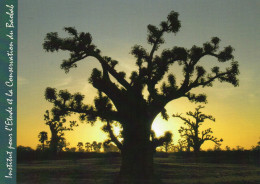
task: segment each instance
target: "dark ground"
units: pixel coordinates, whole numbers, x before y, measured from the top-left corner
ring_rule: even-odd
[[[157,174],[162,180],[164,184],[251,184],[260,183],[260,169],[259,160],[246,156],[240,158],[221,153],[202,154],[198,160],[189,155],[179,155],[174,154],[168,155],[162,154],[158,154],[155,160],[155,169]],[[92,157],[77,159],[73,158],[62,160],[35,160],[19,161],[17,167],[17,183],[20,184],[96,184],[111,184],[119,171],[120,163],[120,158],[117,154],[108,156],[96,158]],[[258,157],[260,155],[254,155]]]

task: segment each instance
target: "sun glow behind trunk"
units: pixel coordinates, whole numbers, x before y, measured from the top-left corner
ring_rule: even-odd
[[[168,121],[163,119],[161,115],[158,115],[155,119],[152,125],[152,131],[153,129],[157,137],[163,136],[166,131],[171,131],[173,134],[173,139],[174,143],[178,143],[177,142],[180,137],[178,132],[179,124],[174,121],[173,119],[169,119]]]

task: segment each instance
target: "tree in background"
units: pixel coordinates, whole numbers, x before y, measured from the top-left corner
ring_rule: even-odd
[[[238,146],[235,147],[237,148],[233,148],[233,151],[244,151],[245,150],[244,147],[238,145]]]
[[[68,143],[64,137],[60,137],[57,148],[57,152],[60,152],[64,149],[65,150],[67,146],[71,145],[70,144],[69,141]]]
[[[188,144],[187,140],[179,139],[177,144],[176,148],[178,152],[182,152],[186,150],[187,150]]]
[[[79,153],[80,152],[84,152],[83,146],[83,142],[78,142],[77,146],[78,148]]]
[[[104,143],[103,141],[103,146],[104,152],[107,152],[105,153],[110,152],[120,152],[120,149],[113,143],[109,141],[105,141]]]
[[[66,144],[64,136],[64,131],[72,131],[74,126],[78,126],[76,123],[76,121],[70,121],[69,126],[70,127],[65,127],[66,119],[62,117],[57,109],[53,108],[52,111],[52,116],[51,116],[49,111],[47,110],[44,115],[45,124],[49,126],[51,132],[50,147],[51,152],[52,150],[53,155],[56,155],[59,150],[62,150],[63,147],[66,147]],[[66,99],[67,98],[69,98],[69,94],[64,91],[60,91],[59,96]]]
[[[17,153],[22,152],[33,152],[34,150],[30,147],[28,147],[20,145],[18,146],[17,147]]]
[[[200,110],[204,107],[200,106],[199,106],[195,109],[195,112],[188,111],[186,114],[196,120],[194,121],[193,121],[180,115],[181,114],[173,114],[173,117],[175,117],[179,118],[185,122],[183,123],[187,126],[185,127],[180,127],[179,132],[183,138],[187,141],[187,144],[193,148],[194,152],[198,153],[200,150],[202,144],[206,141],[211,141],[218,145],[224,140],[220,139],[215,138],[217,137],[212,136],[212,132],[211,128],[201,131],[199,129],[206,119],[210,120],[215,122],[215,117],[214,119],[211,115],[207,115],[203,114]]]
[[[37,144],[36,149],[38,151],[43,151],[43,145],[41,144]],[[44,146],[44,150],[48,149],[49,148],[48,145],[48,141],[46,141],[46,144]]]
[[[92,150],[92,146],[90,142],[86,142],[85,144],[86,152],[91,152]]]
[[[226,146],[225,149],[227,151],[231,151],[231,148],[228,146]]]
[[[47,132],[43,131],[41,131],[38,136],[40,143],[42,143],[42,148],[43,152],[45,148],[45,141],[49,140],[48,139]]]
[[[76,152],[76,147],[72,147],[70,148],[66,148],[66,151],[69,152]]]
[[[93,141],[93,143],[91,145],[93,151],[96,152],[100,152],[101,146],[102,148],[102,143],[98,143],[95,141]]]
[[[221,151],[222,149],[221,148],[221,144],[215,144],[214,149],[212,150],[217,151]]]
[[[252,150],[256,151],[260,151],[260,141],[258,141],[256,146],[252,146]]]
[[[170,150],[173,145],[172,143],[173,141],[173,137],[172,139],[173,136],[171,132],[167,131],[165,134],[165,135],[167,138],[165,142],[164,142],[162,146],[164,150],[166,153]]]
[[[137,70],[133,70],[128,80],[125,73],[117,70],[116,66],[118,62],[110,57],[104,56],[101,52],[92,42],[92,38],[90,33],[78,32],[74,27],[66,27],[65,31],[69,33],[70,37],[66,38],[60,38],[57,32],[52,32],[47,34],[42,47],[48,52],[63,51],[69,51],[70,57],[62,62],[61,67],[67,74],[71,68],[76,68],[78,62],[82,60],[87,61],[88,58],[94,58],[100,63],[102,70],[94,68],[89,81],[93,87],[97,89],[100,94],[95,100],[95,106],[82,104],[84,96],[77,93],[66,99],[57,95],[56,89],[50,88],[46,88],[46,99],[54,104],[56,109],[67,115],[74,113],[79,113],[80,120],[94,123],[98,117],[101,121],[118,122],[123,126],[122,134],[123,140],[121,148],[122,162],[117,183],[125,183],[129,182],[140,183],[145,183],[155,182],[153,176],[153,159],[154,147],[156,143],[150,140],[150,135],[152,124],[156,116],[161,113],[164,119],[169,119],[165,107],[171,101],[184,97],[193,102],[206,102],[206,94],[195,94],[191,92],[194,88],[212,86],[214,81],[226,82],[238,87],[238,82],[237,75],[239,74],[238,63],[233,60],[233,49],[230,45],[221,50],[219,48],[220,39],[215,37],[201,46],[194,46],[189,49],[175,46],[171,49],[163,49],[160,55],[156,53],[164,42],[164,33],[172,33],[175,35],[179,30],[181,26],[178,13],[173,11],[168,16],[166,20],[161,22],[159,26],[148,25],[148,34],[147,41],[151,46],[149,51],[139,45],[133,46],[131,53],[136,59]],[[221,63],[232,61],[230,66],[222,71],[217,65],[208,72],[199,64],[202,58],[207,56],[215,58]],[[183,74],[183,78],[177,82],[176,77],[170,72],[169,67],[174,65],[177,62],[182,68]],[[168,82],[163,80],[168,73]]]
[[[154,131],[152,129],[151,132],[151,139],[154,144],[154,150],[155,152],[157,147],[161,147],[163,152],[164,150],[167,153],[171,147],[172,145],[173,147],[172,143],[173,139],[172,140],[173,135],[170,131],[166,131],[163,136],[159,137],[160,138],[157,138]]]

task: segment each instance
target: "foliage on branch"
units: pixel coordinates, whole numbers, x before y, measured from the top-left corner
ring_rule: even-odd
[[[125,73],[117,70],[116,66],[119,62],[107,56],[103,55],[94,43],[90,33],[78,32],[74,27],[65,27],[64,29],[70,36],[66,38],[62,38],[55,32],[48,33],[44,40],[43,47],[47,52],[66,51],[70,53],[70,57],[62,62],[61,67],[67,73],[72,68],[77,67],[77,63],[82,60],[87,61],[89,57],[95,58],[100,64],[102,68],[101,70],[94,68],[89,79],[90,84],[99,91],[98,96],[94,100],[94,105],[84,105],[84,96],[78,93],[72,94],[65,90],[57,91],[53,88],[46,88],[45,98],[55,105],[53,109],[54,114],[68,116],[74,113],[78,113],[81,120],[94,123],[99,118],[100,120],[108,123],[104,129],[108,131],[112,140],[113,134],[110,133],[109,123],[116,121],[122,125],[123,129],[122,135],[125,143],[131,139],[137,141],[144,138],[149,141],[150,129],[153,120],[160,112],[165,120],[168,116],[165,107],[168,103],[178,98],[185,97],[192,102],[207,102],[206,94],[195,94],[190,91],[196,88],[213,86],[214,81],[226,82],[238,87],[239,83],[237,77],[239,73],[238,64],[234,59],[233,53],[234,49],[230,46],[220,49],[220,39],[215,37],[200,46],[192,46],[190,49],[176,46],[165,50],[158,54],[160,46],[165,42],[164,37],[165,33],[172,33],[176,35],[182,26],[177,12],[172,11],[158,26],[152,25],[147,25],[147,42],[151,45],[151,49],[149,50],[140,45],[133,46],[130,52],[136,60],[137,69],[131,72],[130,78],[126,78]],[[223,70],[218,66],[214,66],[211,70],[207,71],[204,67],[200,65],[200,61],[207,56],[210,56],[221,63],[226,62],[230,62],[230,66]],[[177,77],[171,72],[170,67],[174,67],[175,63],[179,64],[182,68],[183,73],[182,80],[177,80]],[[208,135],[212,130],[207,130],[203,133],[205,139],[215,140]],[[120,146],[115,139],[113,140],[116,145]],[[136,131],[143,131],[143,133],[136,134]],[[179,85],[176,81],[182,81]],[[141,135],[137,139],[135,135]]]
[[[60,38],[56,32],[47,34],[42,47],[48,52],[52,52],[61,50],[70,52],[70,58],[62,63],[61,68],[68,72],[70,68],[76,67],[77,62],[88,57],[94,57],[100,62],[103,71],[99,71],[98,69],[94,69],[92,74],[89,80],[92,85],[100,91],[106,94],[113,102],[117,108],[122,104],[118,101],[122,99],[125,91],[109,79],[112,77],[129,93],[134,93],[134,95],[142,95],[142,91],[146,85],[149,93],[149,100],[145,102],[149,105],[153,103],[162,103],[160,111],[164,105],[177,98],[185,97],[194,102],[206,102],[206,94],[195,95],[188,92],[192,89],[201,86],[212,86],[213,82],[218,79],[221,82],[227,82],[238,87],[238,81],[237,76],[239,73],[237,62],[232,61],[230,67],[223,71],[217,66],[213,67],[208,73],[204,67],[198,64],[201,59],[206,56],[211,56],[215,58],[220,62],[226,62],[234,59],[233,53],[234,49],[229,45],[222,50],[219,49],[220,39],[214,36],[210,41],[205,43],[200,47],[195,45],[189,49],[175,46],[171,49],[164,49],[160,55],[155,55],[155,53],[164,42],[163,35],[166,33],[172,33],[176,34],[179,30],[181,26],[178,13],[173,11],[168,16],[166,21],[162,21],[160,26],[148,25],[148,35],[147,39],[148,43],[152,45],[151,51],[148,51],[140,45],[136,45],[132,48],[131,53],[136,59],[137,71],[133,71],[128,82],[125,78],[125,73],[116,71],[115,66],[119,63],[110,57],[101,55],[101,53],[92,42],[92,38],[90,33],[78,32],[74,27],[65,27],[64,30],[69,33],[70,37],[66,38]],[[175,76],[169,72],[169,67],[176,62],[183,67],[183,74],[184,79],[181,85],[177,87]],[[159,88],[157,86],[168,72],[168,83],[163,82]]]

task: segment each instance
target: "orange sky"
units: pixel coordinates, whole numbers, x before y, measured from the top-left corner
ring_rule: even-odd
[[[18,38],[18,131],[17,144],[35,148],[38,143],[38,135],[40,131],[47,131],[50,137],[48,127],[44,124],[43,115],[46,110],[51,108],[51,104],[44,99],[44,92],[46,87],[54,87],[59,90],[67,89],[71,92],[82,92],[87,98],[86,103],[91,103],[96,94],[96,90],[87,82],[93,67],[100,67],[98,62],[92,59],[81,61],[76,69],[72,69],[69,74],[65,74],[60,68],[61,60],[68,58],[68,53],[47,53],[41,48],[46,33],[57,31],[64,37],[63,26],[74,26],[81,31],[90,32],[93,37],[93,41],[104,54],[119,61],[118,69],[125,71],[129,75],[134,67],[135,60],[129,53],[132,46],[136,44],[144,45],[147,49],[151,48],[146,44],[146,25],[151,24],[158,25],[168,14],[172,10],[179,12],[182,25],[180,32],[175,35],[169,35],[165,37],[166,43],[162,48],[171,48],[176,45],[188,48],[195,44],[199,46],[215,35],[222,39],[221,46],[232,45],[235,49],[235,59],[240,63],[239,87],[235,88],[230,85],[216,82],[212,88],[195,89],[208,94],[208,103],[203,111],[216,117],[216,122],[205,122],[204,128],[212,127],[215,136],[224,139],[222,149],[226,146],[235,147],[239,145],[249,149],[259,141],[260,133],[260,115],[259,111],[260,99],[259,79],[260,75],[258,71],[260,66],[259,61],[260,55],[258,51],[259,46],[259,25],[255,24],[260,18],[258,1],[238,1],[234,2],[230,1],[211,2],[199,1],[186,3],[182,1],[167,1],[160,2],[150,1],[150,5],[143,1],[112,1],[108,2],[80,1],[67,2],[61,3],[57,0],[47,0],[43,2],[28,0],[19,1]],[[100,129],[103,123],[97,122],[95,126],[84,123],[77,127],[71,132],[65,132],[65,137],[71,146],[76,146],[78,142],[88,142],[97,141],[101,142],[108,137]],[[178,129],[183,123],[178,119],[170,118],[168,122],[164,121],[159,115],[155,121],[153,127],[158,137],[168,130],[173,131],[175,144],[179,138]],[[198,104],[192,104],[186,99],[179,99],[167,104],[168,114],[179,113],[185,114],[186,111],[193,111]],[[209,62],[213,65],[221,65],[211,58],[206,58],[201,63]],[[177,73],[177,78],[181,79],[179,68],[174,65],[170,70]],[[214,144],[205,144],[202,148],[206,149],[214,147]]]

